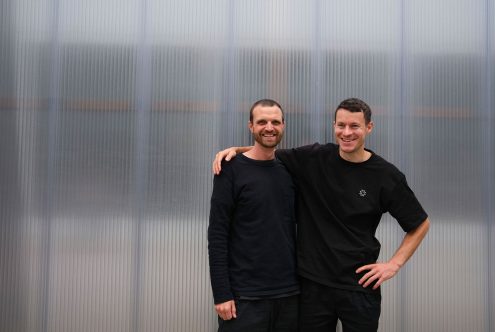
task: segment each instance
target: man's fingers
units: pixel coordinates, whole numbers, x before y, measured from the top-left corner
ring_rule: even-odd
[[[374,273],[373,271],[370,271],[364,275],[359,281],[358,283],[361,284],[363,284],[367,279],[371,277]]]
[[[218,315],[222,320],[229,320],[233,318],[236,318],[236,313],[235,302],[232,300],[214,306]]]
[[[230,161],[235,155],[236,157],[236,152],[234,151],[230,151],[226,154],[225,159],[226,161]]]
[[[237,155],[237,153],[236,148],[230,148],[225,150],[224,149],[223,157],[226,161],[230,161],[231,159]]]
[[[215,156],[215,158],[213,162],[212,163],[212,169],[213,173],[215,173],[216,175],[217,169],[217,156]]]
[[[233,318],[237,318],[236,313],[236,309],[235,302],[233,302],[232,305],[232,316]]]
[[[217,175],[220,173],[220,168],[217,162],[214,162],[213,165],[213,172],[216,176]]]
[[[378,288],[385,280],[383,279],[379,279],[375,284],[373,287],[374,290]]]
[[[221,157],[219,160],[218,153],[213,163],[212,169],[214,174],[217,175],[220,173],[221,169]]]
[[[374,275],[369,278],[368,279],[363,285],[364,288],[368,287],[370,284],[379,278],[378,275],[374,274],[376,275]]]
[[[377,264],[369,264],[371,265],[366,265],[361,267],[356,270],[356,273],[359,273],[365,270],[370,270]]]
[[[232,318],[232,314],[231,314],[230,310],[223,310],[219,313],[218,313],[220,317],[224,320],[230,320]]]

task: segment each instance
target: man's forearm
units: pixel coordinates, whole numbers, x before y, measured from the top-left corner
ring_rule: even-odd
[[[407,233],[404,238],[401,244],[389,262],[397,265],[401,267],[407,262],[414,253],[419,246],[429,229],[430,223],[428,218],[415,229]]]
[[[252,146],[243,146],[241,147],[235,147],[236,151],[236,153],[243,153],[248,151],[252,149],[254,147]]]

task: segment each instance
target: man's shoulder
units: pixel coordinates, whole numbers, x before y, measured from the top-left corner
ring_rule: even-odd
[[[277,166],[281,167],[285,169],[280,161],[276,159],[268,160],[263,160],[251,159],[242,154],[238,154],[228,161],[222,159],[222,173],[224,170],[228,173],[232,174],[249,173],[256,169],[277,168]]]
[[[298,149],[305,149],[307,150],[319,152],[332,151],[338,150],[338,145],[333,143],[326,143],[322,144],[318,142],[316,142],[312,144],[299,147]]]
[[[243,169],[242,168],[243,161],[241,156],[240,158],[238,154],[237,156],[233,157],[231,160],[227,161],[224,158],[221,163],[221,171],[219,175],[216,175],[216,177],[225,177],[232,178],[235,173],[238,172],[239,168]]]
[[[308,154],[325,152],[332,151],[337,151],[339,146],[333,143],[320,144],[319,142],[315,142],[315,143],[307,145],[303,145],[295,148],[281,149],[277,149],[276,152],[277,155],[300,154],[308,153]]]
[[[247,160],[247,158],[242,154],[238,154],[236,155],[228,161],[224,159],[223,159],[221,163],[222,165],[222,169],[225,167],[231,169],[240,165],[246,164]]]
[[[309,148],[310,146],[311,151],[318,152],[325,152],[323,153],[334,151],[338,151],[339,147],[337,144],[333,143],[329,143],[321,144],[317,142],[313,144],[308,146]]]
[[[369,164],[372,169],[383,177],[391,178],[397,181],[401,180],[406,176],[402,173],[396,165],[390,162],[381,156],[373,152]]]

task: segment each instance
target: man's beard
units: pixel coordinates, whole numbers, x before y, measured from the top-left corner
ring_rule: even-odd
[[[277,146],[280,142],[282,138],[283,134],[279,133],[275,136],[275,140],[269,142],[263,141],[263,138],[262,133],[258,133],[260,134],[253,134],[253,136],[256,142],[262,146],[266,148],[273,148]]]

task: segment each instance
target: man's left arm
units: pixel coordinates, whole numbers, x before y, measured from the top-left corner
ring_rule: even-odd
[[[429,230],[430,224],[429,220],[427,217],[420,225],[411,231],[407,232],[399,248],[390,260],[385,263],[381,263],[369,264],[361,267],[356,270],[356,274],[368,270],[368,272],[359,280],[359,284],[366,288],[375,281],[373,289],[377,289],[382,283],[395,276],[399,270],[410,258],[416,250]]]

